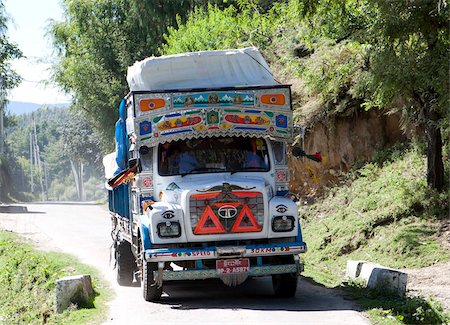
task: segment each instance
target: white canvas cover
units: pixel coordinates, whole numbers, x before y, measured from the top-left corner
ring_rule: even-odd
[[[278,84],[274,78],[266,62],[257,48],[250,48],[214,51],[203,51],[156,57],[151,57],[137,62],[132,66],[128,68],[127,80],[131,91],[153,91],[179,89],[232,87],[241,86],[274,85]]]
[[[103,157],[103,162],[105,173],[105,178],[108,179],[113,177],[114,176],[114,172],[118,169],[118,166],[116,162],[116,158],[117,154],[116,152],[113,152]]]

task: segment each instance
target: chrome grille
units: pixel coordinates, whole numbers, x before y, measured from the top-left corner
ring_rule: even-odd
[[[190,196],[189,206],[192,229],[193,233],[197,235],[251,232],[257,232],[261,231],[264,224],[264,202],[262,193],[253,191],[238,191],[222,192],[218,191],[216,192],[211,192],[194,194]]]

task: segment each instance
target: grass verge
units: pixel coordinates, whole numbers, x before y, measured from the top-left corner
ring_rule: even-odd
[[[111,291],[93,268],[82,264],[74,257],[66,254],[50,252],[43,252],[35,249],[29,244],[24,242],[16,235],[10,232],[0,231],[0,323],[13,324],[76,324],[99,323],[105,319],[107,312],[106,302],[113,296]],[[61,314],[55,313],[55,292],[56,280],[62,277],[77,274],[91,274],[95,295],[94,300],[85,306],[71,306]]]
[[[364,260],[395,268],[418,268],[450,260],[450,251],[440,244],[438,236],[442,222],[447,217],[448,193],[438,193],[428,188],[426,182],[425,157],[415,148],[397,147],[381,153],[371,162],[349,173],[338,187],[330,189],[326,196],[301,209],[304,228],[304,238],[308,246],[308,253],[304,254],[305,266],[304,275],[325,286],[332,287],[343,285],[344,273],[347,260]],[[434,324],[448,317],[435,302],[419,298],[391,298],[371,292],[369,296],[363,296],[366,291],[350,285],[352,293],[362,299],[364,307],[376,323],[391,322]]]

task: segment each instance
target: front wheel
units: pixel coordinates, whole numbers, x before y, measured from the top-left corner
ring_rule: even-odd
[[[276,297],[287,298],[294,297],[296,293],[297,287],[297,283],[298,277],[296,273],[290,273],[288,274],[280,274],[272,275],[272,281],[274,293]]]
[[[158,270],[157,263],[153,263],[142,261],[142,276],[141,283],[143,290],[143,296],[146,301],[156,301],[160,300],[162,293],[162,286],[158,287],[157,283],[155,282],[154,275],[154,271]]]
[[[115,251],[116,265],[116,270],[117,281],[119,285],[124,286],[132,286],[134,272],[136,268],[136,261],[134,256],[131,250],[131,246],[129,242],[125,241],[119,241],[116,245]]]

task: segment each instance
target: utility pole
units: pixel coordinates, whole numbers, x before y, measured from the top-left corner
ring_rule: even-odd
[[[3,82],[3,77],[0,77],[0,155],[4,155],[4,144],[5,140],[4,127],[4,112],[6,101],[6,96],[4,87]]]
[[[31,185],[31,192],[33,195],[34,191],[34,185],[33,168],[33,137],[31,132],[30,134],[30,167]]]
[[[40,158],[40,154],[39,147],[37,139],[37,129],[36,124],[34,119],[33,118],[34,132],[34,138],[35,154],[35,158],[36,164],[40,179],[41,193],[41,200],[45,201],[44,196],[44,184],[43,179],[42,166]]]
[[[45,181],[44,183],[45,187],[45,191],[44,198],[46,202],[48,199],[48,166],[46,162],[44,162],[44,176]]]

